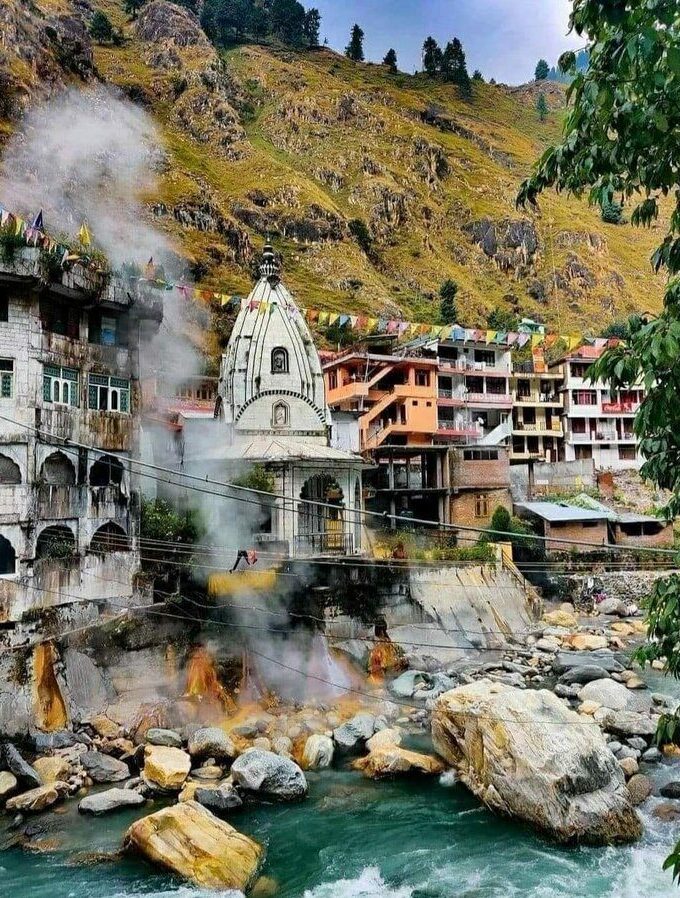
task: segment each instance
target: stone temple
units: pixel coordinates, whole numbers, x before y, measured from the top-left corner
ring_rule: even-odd
[[[217,527],[225,534],[225,545],[238,529],[241,541],[254,533],[255,546],[272,545],[288,556],[358,553],[361,549],[362,469],[365,464],[360,456],[331,446],[332,418],[326,402],[322,366],[310,332],[293,298],[281,281],[279,264],[271,246],[265,246],[259,279],[249,297],[243,301],[221,364],[215,422],[193,438],[187,433],[187,459],[193,468],[223,481],[260,465],[274,478],[274,491],[264,507],[252,504],[253,495],[241,494],[243,501],[234,503],[237,517],[247,521],[234,522],[234,509],[219,511],[219,499],[214,506]]]

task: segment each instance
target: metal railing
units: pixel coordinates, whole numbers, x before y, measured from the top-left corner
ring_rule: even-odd
[[[306,534],[295,537],[293,541],[293,551],[295,556],[309,556],[322,554],[349,555],[354,553],[354,535],[340,530]]]

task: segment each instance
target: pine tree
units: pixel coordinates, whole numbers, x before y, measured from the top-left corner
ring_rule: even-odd
[[[484,82],[484,78],[480,70],[479,69],[475,69],[472,76],[472,80],[478,82]]]
[[[539,116],[539,120],[543,123],[546,119],[549,111],[546,99],[545,94],[541,92],[538,96],[536,103],[536,108]]]
[[[617,225],[621,223],[623,218],[623,208],[621,204],[616,201],[612,194],[601,202],[601,217],[604,222]]]
[[[130,15],[133,20],[137,18],[138,11],[142,6],[146,0],[125,0],[125,10],[128,15]]]
[[[114,35],[114,30],[111,21],[105,13],[97,9],[92,18],[89,31],[92,38],[98,43],[103,43],[112,42]]]
[[[442,72],[445,81],[456,84],[460,87],[462,93],[468,96],[471,92],[471,82],[467,70],[465,54],[461,43],[459,39],[455,38],[452,41],[448,42],[444,51],[442,59]]]
[[[442,63],[442,52],[439,46],[433,37],[429,36],[425,41],[423,45],[422,58],[423,69],[429,76],[433,77],[440,72]]]
[[[458,290],[458,285],[453,279],[448,279],[442,283],[439,291],[440,299],[440,321],[444,324],[456,324],[457,312],[456,298]]]
[[[364,32],[357,23],[352,29],[349,43],[345,50],[345,55],[350,59],[356,62],[364,62],[363,42],[364,38]]]
[[[390,48],[385,56],[383,60],[383,65],[387,66],[391,73],[397,73],[397,56],[396,51],[392,48]]]
[[[547,79],[550,71],[549,65],[545,59],[540,59],[536,65],[535,74],[535,80],[539,81]]]
[[[319,40],[321,21],[321,14],[317,8],[310,8],[305,15],[303,28],[305,37],[310,46],[315,47],[319,46]]]

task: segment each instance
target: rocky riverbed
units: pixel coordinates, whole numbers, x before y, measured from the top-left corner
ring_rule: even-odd
[[[634,806],[661,828],[680,816],[680,779],[668,775],[675,762],[675,751],[659,752],[652,743],[660,713],[675,709],[677,699],[647,688],[644,674],[631,666],[627,650],[644,632],[640,620],[605,616],[578,618],[570,607],[549,611],[535,629],[479,665],[438,670],[407,670],[381,684],[363,687],[360,702],[348,699],[293,705],[275,702],[239,708],[214,726],[158,726],[158,715],[147,715],[128,728],[100,715],[70,731],[34,735],[31,745],[3,744],[0,795],[9,829],[7,844],[32,849],[45,842],[42,824],[60,808],[76,805],[80,816],[106,821],[134,813],[138,820],[121,832],[118,847],[198,885],[245,890],[257,884],[271,846],[240,830],[239,820],[259,806],[304,805],[309,792],[309,777],[323,779],[341,768],[366,781],[445,782],[460,780],[490,809],[528,823],[562,841],[604,843],[639,839],[642,827]],[[411,740],[427,738],[432,728],[435,751]]]

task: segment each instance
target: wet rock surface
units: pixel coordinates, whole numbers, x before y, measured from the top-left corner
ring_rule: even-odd
[[[232,765],[231,774],[234,784],[246,791],[283,801],[290,801],[304,798],[307,792],[307,781],[301,768],[293,761],[270,752],[254,749],[239,756]]]
[[[79,802],[78,809],[80,813],[99,816],[130,807],[138,807],[144,804],[146,800],[142,794],[131,789],[115,788],[87,796]]]

